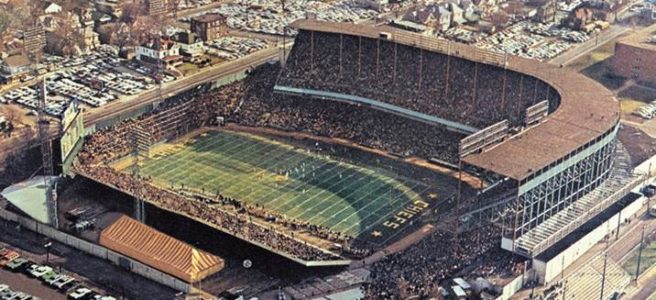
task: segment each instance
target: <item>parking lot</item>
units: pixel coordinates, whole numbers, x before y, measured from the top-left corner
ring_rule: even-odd
[[[555,57],[579,43],[589,40],[590,36],[588,34],[564,28],[560,28],[554,24],[542,24],[526,21],[522,21],[506,29],[484,38],[474,45],[479,48],[501,53],[506,53],[526,58],[544,61],[551,59]]]
[[[89,55],[65,59],[50,56],[48,60],[52,65],[51,69],[55,70],[46,75],[47,103],[45,109],[46,113],[53,116],[60,116],[73,98],[89,107],[100,107],[123,97],[135,95],[154,88],[154,80],[150,76],[150,70],[144,71],[142,75],[137,72],[126,72],[123,66],[127,62],[102,51],[98,51]],[[39,84],[30,87],[24,86],[13,89],[3,94],[0,98],[1,103],[17,103],[34,110],[38,108]],[[176,78],[165,78],[171,81]]]
[[[353,2],[341,0],[329,2],[314,1],[312,0],[290,1],[285,3],[285,13],[282,13],[280,1],[274,0],[238,0],[224,4],[219,7],[200,14],[190,16],[180,19],[184,22],[190,22],[192,17],[201,15],[207,13],[219,13],[227,17],[228,28],[259,33],[278,35],[282,35],[285,28],[288,35],[295,35],[296,31],[285,27],[295,20],[305,18],[309,15],[315,15],[317,19],[329,21],[344,22],[356,22],[367,19],[371,19],[378,14],[376,11],[359,7]]]
[[[61,299],[82,300],[86,299],[101,300],[116,300],[116,298],[108,295],[104,295],[102,291],[94,290],[84,285],[76,275],[62,270],[60,265],[56,267],[48,263],[36,263],[33,257],[28,259],[28,255],[24,255],[16,248],[0,245],[0,290],[0,299],[5,300]],[[53,243],[48,243],[48,248]]]
[[[3,288],[1,287],[6,284],[6,288],[15,292],[19,292],[46,300],[52,299],[53,300],[62,300],[66,299],[66,295],[51,289],[43,285],[38,281],[36,281],[18,273],[14,273],[4,269],[0,269],[0,292]]]
[[[206,43],[207,53],[213,55],[214,55],[226,60],[232,60],[240,58],[259,50],[269,47],[268,43],[264,40],[235,37],[223,37]]]
[[[72,286],[79,285],[63,292],[47,283],[42,283],[42,280],[30,277],[24,270],[17,270],[12,271],[7,267],[0,266],[0,284],[6,284],[20,291],[29,293],[42,299],[65,299],[63,298],[49,298],[50,292],[43,289],[53,290],[56,294],[65,296],[75,291],[79,288],[88,288],[96,293],[126,299],[173,299],[176,291],[129,272],[104,260],[83,253],[53,241],[49,257],[49,263],[46,263],[46,252],[44,248],[45,237],[37,235],[29,231],[17,229],[15,223],[5,221],[0,219],[0,248],[4,247],[16,252],[23,258],[27,259],[31,264],[46,265],[52,268],[43,273],[53,281],[59,275],[69,276],[75,280]],[[110,298],[101,299],[100,300],[113,300]]]

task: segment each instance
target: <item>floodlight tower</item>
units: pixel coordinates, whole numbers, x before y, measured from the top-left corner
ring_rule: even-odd
[[[38,89],[37,116],[37,129],[41,152],[45,191],[46,205],[49,224],[58,229],[57,206],[56,196],[51,188],[52,183],[51,178],[54,174],[54,170],[52,152],[52,146],[49,134],[49,120],[46,113],[47,104],[46,77],[44,76],[37,85]],[[24,31],[24,49],[31,63],[33,71],[36,71],[42,56],[43,47],[45,46],[45,31],[35,20],[32,26]]]
[[[128,132],[128,138],[130,143],[132,160],[131,170],[133,178],[138,179],[140,175],[140,165],[141,157],[148,157],[150,142],[150,134],[144,130],[140,124],[136,124],[131,126]],[[134,210],[135,218],[141,222],[145,222],[145,202],[141,193],[141,189],[137,189],[134,193]]]

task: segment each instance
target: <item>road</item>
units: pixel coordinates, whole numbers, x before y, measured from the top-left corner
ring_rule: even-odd
[[[614,236],[610,238],[607,250],[609,259],[620,264],[625,260],[627,256],[640,242],[642,229],[644,225],[646,235],[656,231],[656,220],[645,213],[647,209],[643,209],[640,218],[627,225],[622,225],[619,236]],[[565,274],[567,278],[573,275],[592,260],[602,255],[606,248],[606,244],[602,240],[584,254],[565,270]],[[638,287],[628,299],[637,300],[645,300],[648,296],[656,291],[656,282],[651,278],[647,278],[646,274],[640,278]],[[652,275],[656,278],[656,274]]]
[[[582,56],[590,52],[609,41],[629,31],[631,28],[620,25],[613,25],[607,30],[600,33],[589,40],[579,45],[549,61],[550,64],[567,66]]]
[[[210,10],[216,8],[217,8],[223,4],[230,3],[233,1],[222,0],[218,1],[210,3],[210,4],[199,7],[192,8],[179,11],[178,12],[178,18],[186,17]]]

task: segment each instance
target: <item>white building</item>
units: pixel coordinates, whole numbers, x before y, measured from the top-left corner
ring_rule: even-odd
[[[136,56],[138,60],[155,64],[161,61],[168,65],[175,65],[182,61],[182,57],[180,55],[180,48],[179,44],[170,39],[154,39],[149,42],[136,48]]]
[[[180,48],[180,54],[185,56],[192,57],[196,57],[201,55],[205,52],[203,40],[195,36],[195,34],[186,32],[179,32],[176,36],[177,41]]]
[[[379,12],[381,12],[385,10],[389,3],[389,0],[357,0],[358,5],[359,5],[364,8],[367,8],[375,10]]]
[[[62,12],[62,7],[56,3],[48,2],[47,1],[44,11],[45,14],[57,14],[61,12]]]

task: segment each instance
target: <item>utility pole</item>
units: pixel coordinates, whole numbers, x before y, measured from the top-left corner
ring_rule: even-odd
[[[638,257],[636,272],[635,277],[635,282],[637,282],[640,272],[641,259],[643,246],[644,241],[645,225],[643,225],[641,235],[641,240],[638,247],[639,252]]]
[[[606,277],[607,262],[608,256],[608,251],[607,248],[604,252],[604,260],[602,276],[601,288],[600,295],[600,300],[604,300],[604,292]]]

